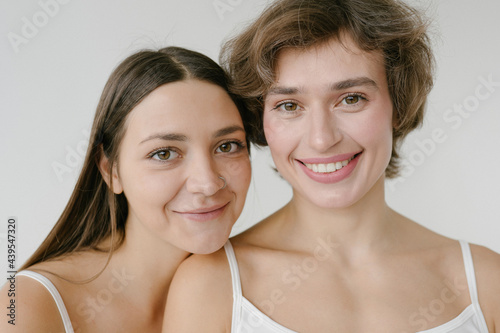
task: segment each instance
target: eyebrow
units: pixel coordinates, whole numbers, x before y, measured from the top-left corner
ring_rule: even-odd
[[[377,83],[373,80],[367,77],[357,77],[359,78],[354,78],[332,83],[328,88],[332,91],[343,90],[355,87],[364,86],[368,86],[373,87],[378,89]],[[275,86],[268,91],[268,95],[289,95],[296,94],[302,91],[302,88],[292,87],[285,87]]]
[[[375,81],[367,77],[358,77],[360,78],[355,78],[337,82],[331,85],[331,90],[341,90],[348,89],[353,87],[362,86],[370,86],[375,88],[379,88],[378,87]]]
[[[229,126],[221,129],[216,132],[213,136],[215,138],[221,137],[226,135],[234,133],[240,131],[245,132],[245,131],[242,127],[237,125],[232,125],[234,126]]]
[[[140,144],[144,143],[144,142],[156,139],[160,139],[166,141],[187,141],[188,137],[182,134],[172,133],[159,133],[150,136],[140,142]]]
[[[176,141],[183,142],[188,141],[188,137],[186,135],[177,133],[157,133],[159,134],[154,134],[141,141],[140,144],[151,140],[158,139],[166,141]],[[216,132],[212,137],[216,138],[230,134],[240,131],[245,132],[245,131],[242,127],[237,125],[232,125],[234,126],[229,126],[221,129]]]

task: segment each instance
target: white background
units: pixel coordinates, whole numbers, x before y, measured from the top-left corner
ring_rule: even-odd
[[[0,48],[1,52],[0,97],[1,109],[0,136],[0,267],[6,272],[6,226],[8,216],[17,216],[18,267],[38,247],[60,215],[74,186],[96,106],[102,89],[113,68],[128,55],[141,48],[158,48],[169,45],[183,46],[202,52],[217,60],[221,42],[258,14],[268,1],[264,0],[152,0],[148,1],[126,0],[60,0],[44,10],[42,4],[53,4],[55,0],[34,0],[14,1],[0,0]],[[438,64],[437,77],[424,127],[407,139],[404,150],[408,162],[402,177],[387,184],[387,200],[393,208],[433,230],[449,236],[484,245],[500,253],[500,65],[499,20],[500,4],[497,0],[412,0],[413,4],[426,9],[433,21],[432,32]],[[272,161],[267,150],[253,151],[253,179],[244,213],[235,226],[234,233],[241,231],[277,209],[291,198],[290,187],[271,170]],[[56,172],[55,166],[66,166],[66,173]],[[484,86],[483,80],[496,82],[496,86]],[[433,132],[437,134],[437,142],[431,143]],[[453,109],[464,109],[462,115]],[[18,39],[18,45],[9,39]]]

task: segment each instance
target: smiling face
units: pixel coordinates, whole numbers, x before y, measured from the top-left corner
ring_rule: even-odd
[[[132,110],[127,119],[126,132],[120,146],[115,192],[123,191],[127,199],[129,212],[126,224],[141,228],[181,249],[195,253],[209,253],[217,250],[227,241],[232,227],[242,211],[251,176],[250,164],[242,121],[237,108],[225,90],[216,85],[196,80],[186,80],[163,85],[153,91]]]
[[[292,185],[295,198],[302,198],[320,207],[329,208],[338,208],[351,206],[365,196],[379,180],[383,181],[384,173],[391,156],[392,144],[392,103],[389,95],[383,58],[378,52],[368,53],[359,49],[349,37],[344,37],[342,44],[334,39],[327,42],[304,50],[286,49],[279,53],[276,69],[276,81],[266,95],[264,109],[264,131],[276,166],[281,175]]]

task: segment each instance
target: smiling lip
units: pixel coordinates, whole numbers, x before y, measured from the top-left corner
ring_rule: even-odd
[[[349,177],[356,165],[362,152],[343,154],[327,158],[314,158],[297,160],[299,166],[309,178],[317,182],[328,184],[337,183]]]
[[[223,214],[226,207],[228,206],[229,202],[222,205],[218,205],[209,207],[200,208],[195,210],[183,212],[177,211],[176,213],[180,214],[184,217],[191,220],[200,222],[209,221],[215,219],[219,217]]]
[[[358,151],[358,152],[349,153],[337,155],[331,157],[325,158],[317,158],[301,159],[297,161],[304,163],[302,164],[327,164],[332,163],[341,162],[345,160],[351,159],[356,155],[360,153],[362,151]]]

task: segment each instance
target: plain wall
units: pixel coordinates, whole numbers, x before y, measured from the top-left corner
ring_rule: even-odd
[[[109,74],[120,61],[138,49],[177,45],[200,51],[217,60],[222,41],[237,31],[258,14],[268,1],[260,0],[188,0],[184,1],[90,0],[36,0],[14,1],[0,0],[1,52],[0,94],[1,98],[0,143],[0,266],[4,273],[7,269],[6,241],[7,217],[17,216],[17,267],[21,265],[44,239],[62,212],[76,181],[98,99]],[[484,245],[500,253],[500,148],[500,44],[498,40],[500,3],[496,0],[471,1],[467,0],[414,1],[433,19],[432,31],[438,67],[435,88],[430,96],[428,112],[424,127],[408,137],[403,149],[405,159],[402,177],[387,183],[387,200],[394,209],[431,229],[448,236]],[[235,226],[233,233],[240,232],[285,204],[291,197],[290,187],[271,170],[273,164],[268,150],[253,150],[253,179],[244,213]]]

